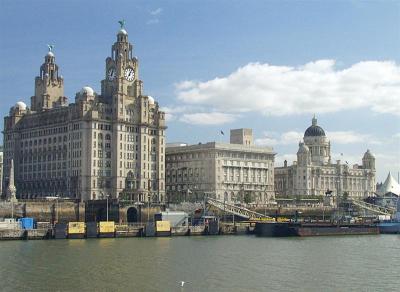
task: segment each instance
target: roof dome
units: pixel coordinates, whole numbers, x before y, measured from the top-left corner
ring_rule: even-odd
[[[45,55],[49,57],[54,57],[54,54],[50,51]]]
[[[26,110],[27,106],[24,102],[20,101],[16,103],[15,107],[20,109],[21,110]]]
[[[123,28],[122,28],[118,31],[118,35],[119,34],[127,35],[127,31]]]
[[[86,86],[82,88],[80,92],[81,95],[85,94],[89,96],[93,96],[94,95],[94,91],[91,87],[87,86]]]
[[[304,136],[305,137],[326,136],[324,131],[321,127],[317,125],[317,120],[314,115],[312,121],[312,125],[306,129]]]
[[[155,102],[154,98],[152,96],[148,96],[149,104],[154,104]]]
[[[365,152],[364,156],[364,160],[366,158],[375,158],[373,154],[371,153],[369,149]]]

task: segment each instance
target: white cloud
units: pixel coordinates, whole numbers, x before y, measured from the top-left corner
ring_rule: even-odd
[[[190,124],[201,125],[215,125],[229,123],[233,121],[236,117],[235,115],[217,112],[213,112],[209,113],[203,112],[205,113],[197,113],[183,114],[180,118],[179,120],[186,123]]]
[[[303,132],[289,131],[290,132],[285,132],[281,134],[280,134],[273,132],[264,132],[264,137],[256,139],[255,140],[255,144],[261,146],[285,145],[290,145],[292,144],[297,145],[298,142],[302,140],[304,134]]]
[[[258,63],[250,63],[242,67],[225,77],[220,77],[204,82],[199,82],[188,80],[176,84],[177,96],[179,100],[187,104],[195,105],[210,106],[218,111],[231,112],[259,112],[266,115],[279,116],[306,113],[320,113],[335,112],[350,109],[370,108],[373,112],[400,115],[400,68],[396,63],[388,61],[366,61],[357,63],[348,68],[337,71],[334,60],[319,60],[298,67],[276,66]]]
[[[157,8],[157,9],[150,11],[150,14],[154,16],[158,15],[162,13],[162,8]]]
[[[174,114],[175,113],[180,113],[188,111],[190,108],[190,106],[175,106],[177,107],[170,106],[172,107],[166,106],[168,107],[161,107],[161,109],[160,110],[165,112],[168,113]]]
[[[267,135],[267,137],[255,139],[254,142],[256,145],[261,146],[273,146],[278,144],[279,142],[279,141],[271,137],[268,137]]]
[[[333,143],[342,144],[366,143],[368,144],[377,145],[382,143],[374,139],[372,135],[368,134],[357,133],[353,131],[334,131],[332,132],[328,132],[326,133],[328,137]]]
[[[304,133],[304,132],[289,131],[282,134],[280,140],[280,144],[286,145],[295,144],[296,144],[303,139]]]
[[[264,132],[264,137],[255,139],[255,144],[260,146],[287,145],[297,145],[299,141],[302,141],[304,136],[304,132],[293,131],[290,131],[279,134],[279,133]],[[360,143],[376,145],[381,143],[373,139],[372,135],[359,133],[352,131],[335,131],[331,132],[326,132],[327,137],[332,143],[339,144],[353,144]]]
[[[297,155],[295,154],[277,154],[275,158],[274,166],[277,167],[282,166],[284,165],[284,161],[286,160],[289,166],[293,164],[294,163],[292,162],[297,160]]]
[[[195,86],[196,86],[196,82],[194,81],[193,81],[186,80],[175,84],[175,88],[178,90],[186,90],[191,88]]]
[[[158,8],[154,10],[151,10],[149,13],[151,17],[147,22],[148,25],[157,24],[160,22],[159,17],[160,17],[163,10],[162,8]]]
[[[147,21],[147,24],[152,25],[150,24],[155,24],[159,23],[159,19],[155,18],[157,19],[151,19]]]
[[[350,167],[351,166],[355,164],[361,165],[362,163],[362,158],[364,154],[365,153],[361,153],[358,155],[348,154],[344,152],[345,153],[331,153],[331,159],[332,163],[336,163],[337,160],[340,160],[342,164],[343,164],[347,163]]]

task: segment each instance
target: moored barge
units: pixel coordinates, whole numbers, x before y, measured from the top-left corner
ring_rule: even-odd
[[[345,224],[323,223],[310,223],[288,222],[258,222],[256,225],[255,232],[257,236],[274,237],[299,236],[301,237],[312,236],[346,235],[366,235],[379,234],[379,227],[375,224]]]

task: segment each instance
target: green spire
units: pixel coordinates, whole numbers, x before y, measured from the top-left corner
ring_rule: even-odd
[[[47,44],[49,52],[52,52],[55,46],[52,44]]]

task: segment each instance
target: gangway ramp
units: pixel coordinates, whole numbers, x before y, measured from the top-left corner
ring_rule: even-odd
[[[386,215],[391,215],[396,211],[395,208],[389,207],[385,207],[376,205],[359,200],[353,199],[351,202],[356,206],[365,210],[367,210],[377,214]]]
[[[208,198],[207,200],[207,204],[220,210],[228,213],[248,220],[250,219],[254,220],[267,219],[274,220],[274,218],[265,215],[257,212],[252,211],[246,208],[237,206],[221,201],[212,198]]]

